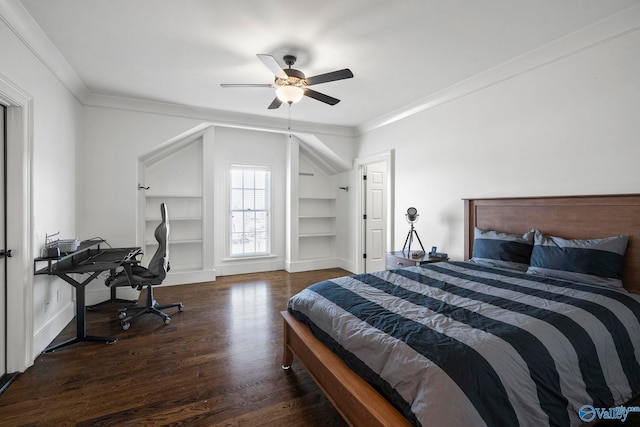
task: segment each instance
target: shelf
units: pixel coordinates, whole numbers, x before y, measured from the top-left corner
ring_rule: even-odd
[[[335,200],[338,198],[334,196],[299,196],[299,199],[302,200]]]
[[[171,198],[163,196],[157,196],[151,197],[146,194],[146,212],[147,216],[145,219],[147,226],[151,226],[155,223],[160,221],[160,216],[158,207],[161,202],[167,203],[169,222],[181,223],[184,225],[202,223],[202,206],[203,202],[201,196],[175,196]],[[152,233],[152,230],[147,231]]]
[[[202,198],[202,195],[188,194],[165,194],[151,195],[147,193],[145,196],[147,198]]]
[[[299,216],[299,237],[309,237],[332,236],[336,236],[336,216],[330,213],[321,212],[308,215],[303,215]]]
[[[330,198],[300,198],[299,203],[299,218],[310,218],[314,217],[319,218],[336,218],[336,199]]]
[[[200,239],[170,239],[169,244],[170,245],[174,245],[193,244],[202,244],[204,240]],[[156,241],[147,241],[145,244],[148,246],[156,245],[159,243]]]
[[[202,244],[204,240],[200,239],[187,239],[181,240],[183,239],[179,240],[172,240],[168,243],[171,245],[172,244],[176,245],[177,244],[183,245],[184,244]]]
[[[335,258],[336,250],[336,235],[328,233],[319,233],[313,234],[299,234],[299,245],[298,260],[304,260],[308,261],[315,260],[331,259]]]
[[[183,221],[181,222],[188,221],[202,221],[202,217],[170,217],[169,220],[170,222],[177,221]],[[146,218],[146,222],[155,223],[159,223],[161,220],[160,216],[157,218]]]

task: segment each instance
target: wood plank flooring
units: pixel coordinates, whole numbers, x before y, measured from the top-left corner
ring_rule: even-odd
[[[118,337],[116,344],[79,343],[39,356],[34,365],[16,379],[0,397],[0,424],[8,426],[141,426],[178,425],[199,426],[346,426],[344,421],[322,394],[302,365],[295,360],[291,370],[281,370],[282,348],[282,321],[279,312],[285,309],[288,298],[313,282],[349,274],[341,268],[290,274],[283,271],[223,277],[209,283],[177,286],[155,287],[154,294],[159,303],[182,301],[185,305],[184,313],[168,308],[172,321],[166,326],[158,316],[146,315],[134,321],[129,331],[123,331],[116,317],[117,308],[124,304],[107,305],[87,314],[87,334]],[[75,336],[75,321],[71,323],[54,342]]]

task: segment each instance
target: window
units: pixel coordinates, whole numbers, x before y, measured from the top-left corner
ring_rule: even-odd
[[[269,169],[265,167],[244,166],[234,165],[230,167],[230,256],[261,256],[270,254],[270,199],[271,173]]]

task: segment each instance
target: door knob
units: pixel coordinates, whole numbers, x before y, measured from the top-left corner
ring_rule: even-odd
[[[0,249],[0,257],[12,257],[12,251],[11,249],[7,250],[3,249]]]

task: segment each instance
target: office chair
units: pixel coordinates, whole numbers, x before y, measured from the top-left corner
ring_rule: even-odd
[[[184,306],[182,302],[158,305],[153,296],[153,287],[162,283],[170,269],[168,257],[169,229],[167,207],[163,202],[160,206],[162,220],[155,230],[155,237],[158,243],[158,248],[146,268],[139,265],[123,264],[123,270],[111,276],[105,280],[105,285],[110,287],[123,286],[130,286],[141,291],[145,286],[147,291],[145,306],[138,306],[120,309],[118,315],[123,330],[128,330],[131,326],[130,321],[142,315],[148,313],[162,317],[166,325],[170,323],[170,317],[161,310],[177,306],[182,313]]]

